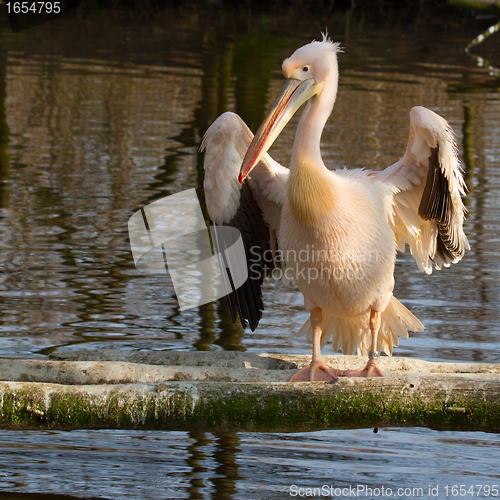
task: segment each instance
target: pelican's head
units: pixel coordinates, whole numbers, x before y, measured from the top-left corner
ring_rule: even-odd
[[[330,90],[336,93],[338,78],[337,53],[340,51],[339,44],[328,39],[327,35],[323,35],[322,42],[315,41],[298,49],[288,58],[283,62],[282,69],[287,82],[277,101],[267,115],[254,137],[248,149],[239,174],[239,182],[243,183],[244,179],[272,145],[285,126],[300,106],[313,97],[321,94],[326,82],[331,80]]]

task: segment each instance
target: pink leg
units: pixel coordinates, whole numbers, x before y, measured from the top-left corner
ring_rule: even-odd
[[[383,377],[384,375],[378,366],[377,361],[378,354],[377,351],[377,339],[381,324],[381,313],[371,309],[370,314],[371,347],[370,348],[369,359],[366,366],[362,369],[348,370],[342,375],[349,377]]]
[[[311,322],[313,329],[313,351],[311,364],[301,369],[291,377],[290,382],[315,381],[326,381],[335,379],[339,376],[340,371],[327,366],[322,359],[320,351],[322,331],[322,312],[320,308],[315,308],[311,313]]]

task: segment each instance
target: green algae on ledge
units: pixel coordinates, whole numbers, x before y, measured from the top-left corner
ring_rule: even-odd
[[[100,385],[64,385],[33,382],[0,382],[0,427],[6,429],[56,429],[101,428],[184,430],[196,429],[209,431],[220,430],[275,432],[298,432],[331,429],[398,426],[421,426],[443,430],[500,432],[500,380],[477,380],[463,377],[423,376],[407,376],[378,379],[339,379],[332,383],[313,382],[303,383],[166,382],[159,384]]]

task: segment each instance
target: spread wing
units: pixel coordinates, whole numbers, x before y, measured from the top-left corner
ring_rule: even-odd
[[[393,186],[393,220],[391,221],[398,244],[398,250],[404,251],[407,243],[420,270],[424,271],[429,275],[432,271],[432,261],[437,270],[459,261],[470,247],[463,228],[465,209],[462,200],[466,189],[457,155],[457,149],[453,133],[449,125],[442,117],[423,107],[414,107],[410,112],[410,130],[407,150],[403,158],[393,165],[376,174],[378,180]]]
[[[236,321],[238,314],[244,329],[248,324],[253,332],[257,326],[264,310],[261,287],[264,277],[271,272],[275,265],[275,254],[281,216],[281,209],[286,198],[286,183],[289,171],[277,163],[267,153],[246,179],[241,186],[238,181],[238,176],[242,162],[253,135],[250,130],[239,116],[228,111],[221,116],[208,128],[201,145],[201,150],[205,150],[204,168],[205,172],[204,186],[207,209],[212,223],[221,226],[226,225],[234,227],[240,231],[246,254],[248,270],[248,279],[243,285],[228,296],[232,319]]]

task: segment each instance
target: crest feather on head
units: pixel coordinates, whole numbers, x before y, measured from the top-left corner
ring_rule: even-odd
[[[322,35],[322,41],[314,41],[297,49],[291,56],[284,61],[282,67],[285,77],[288,78],[292,71],[298,67],[313,63],[318,68],[324,65],[326,73],[326,65],[328,60],[331,64],[336,64],[336,54],[343,51],[339,42],[332,42],[326,30]],[[319,73],[322,73],[320,69]]]
[[[322,41],[319,43],[324,43],[331,44],[332,46],[332,51],[333,49],[336,53],[343,52],[343,48],[340,46],[340,42],[334,42],[330,39],[327,28],[326,30],[325,28],[325,32],[321,32],[322,37]]]

